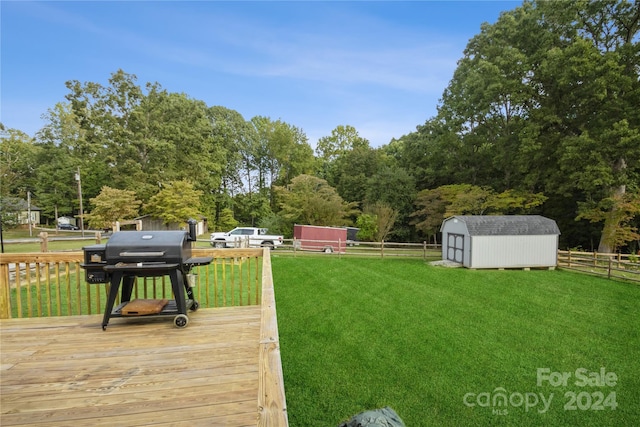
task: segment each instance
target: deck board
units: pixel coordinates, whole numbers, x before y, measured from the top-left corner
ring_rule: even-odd
[[[255,426],[258,412],[258,366],[261,306],[199,309],[190,315],[189,325],[183,329],[175,328],[171,317],[111,319],[106,332],[101,329],[102,316],[80,316],[0,320],[0,426],[117,426]]]

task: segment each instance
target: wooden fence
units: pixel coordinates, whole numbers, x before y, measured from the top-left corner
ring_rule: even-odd
[[[91,284],[86,282],[84,269],[79,266],[84,259],[84,252],[50,252],[37,253],[0,254],[0,318],[10,318],[97,314],[103,313],[109,284]],[[193,249],[193,256],[211,256],[215,259],[211,264],[194,268],[191,272],[196,275],[195,298],[202,307],[214,307],[248,305],[259,305],[261,300],[262,268],[262,249]],[[136,278],[133,297],[138,298],[170,298],[172,292],[169,277]]]
[[[610,278],[614,278],[627,280],[635,282],[640,282],[640,269],[639,256],[630,254],[619,254],[558,250],[558,267],[576,271]]]
[[[305,239],[306,245],[322,247],[329,243],[334,243],[336,247],[343,247],[344,251],[337,251],[326,255],[333,256],[351,256],[389,258],[420,258],[424,260],[441,258],[441,245],[437,244],[429,244],[425,242],[419,243],[385,242],[341,242],[318,240],[313,240]],[[280,253],[285,253],[290,252],[295,255],[316,254],[323,252],[320,250],[306,250],[300,249],[295,239],[284,239],[283,244],[276,249]]]

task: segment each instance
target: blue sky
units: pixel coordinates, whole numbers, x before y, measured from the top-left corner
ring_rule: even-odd
[[[45,123],[40,117],[57,103],[65,101],[65,81],[96,82],[107,86],[110,74],[120,69],[137,76],[139,86],[156,81],[167,91],[184,93],[211,106],[220,105],[237,111],[247,120],[258,115],[282,120],[303,130],[312,146],[339,125],[351,125],[376,148],[413,131],[433,115],[469,39],[479,32],[482,22],[494,23],[502,12],[519,7],[520,1],[333,1],[329,2],[299,1],[172,2],[166,1],[69,1],[26,2],[1,0],[0,120],[6,127],[19,129],[33,136]]]

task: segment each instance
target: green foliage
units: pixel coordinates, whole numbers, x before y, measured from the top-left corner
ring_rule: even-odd
[[[357,233],[357,239],[361,241],[376,241],[376,237],[378,233],[377,226],[377,218],[373,214],[364,213],[357,217],[356,226],[359,229]]]
[[[438,232],[443,220],[448,217],[455,215],[478,215],[491,214],[495,215],[508,214],[526,214],[544,203],[547,198],[542,193],[526,193],[521,191],[509,190],[499,193],[488,187],[482,187],[465,184],[452,184],[438,187],[432,190],[421,190],[416,199],[416,205],[418,209],[411,214],[417,229],[424,232],[427,236],[431,236]]]
[[[272,213],[261,218],[258,223],[258,228],[266,228],[270,234],[293,236],[293,230],[291,225],[280,216]]]
[[[277,194],[281,209],[280,215],[290,224],[296,223],[301,224],[329,226],[347,225],[349,216],[353,213],[354,206],[341,198],[333,187],[329,186],[325,180],[309,175],[300,175],[292,180],[291,184],[286,187],[276,187]]]
[[[449,184],[474,185],[473,192],[453,202],[452,211],[475,213],[490,212],[483,199],[490,200],[490,194],[483,194],[477,189],[489,188],[499,192],[510,191],[566,198],[564,211],[575,212],[579,201],[606,199],[640,179],[640,111],[639,46],[638,42],[640,11],[635,2],[620,0],[585,2],[576,0],[559,2],[527,2],[512,11],[503,13],[495,24],[482,26],[480,33],[471,39],[445,92],[436,117],[429,120],[414,133],[395,142],[392,153],[415,177],[421,188],[431,189]],[[509,213],[523,203],[512,200],[521,196],[505,194],[501,205],[494,199],[493,212],[503,211]],[[562,230],[575,226],[572,214],[558,218]],[[603,230],[615,227],[604,220]]]
[[[219,219],[215,222],[213,231],[220,231],[225,232],[229,231],[238,226],[238,221],[234,218],[232,209],[225,208],[220,211]]]
[[[2,229],[5,230],[15,228],[18,224],[19,215],[23,210],[23,200],[19,198],[9,196],[5,197],[0,196],[0,218]]]
[[[330,136],[320,138],[316,146],[316,153],[320,159],[326,162],[331,162],[350,151],[360,147],[369,147],[369,141],[360,137],[356,129],[350,125],[339,125],[332,131]]]
[[[200,216],[199,199],[203,192],[194,189],[194,185],[185,180],[168,182],[157,194],[153,196],[145,206],[146,212],[158,218],[162,219],[165,224],[175,223],[183,225],[190,219]]]
[[[19,197],[26,198],[27,191],[35,189],[37,183],[35,173],[38,166],[37,159],[38,161],[39,148],[29,136],[19,130],[3,128],[0,132],[0,197],[14,196]]]
[[[241,224],[254,226],[259,221],[263,218],[273,214],[270,201],[267,196],[257,193],[238,194],[234,199],[234,216]]]
[[[617,194],[612,197],[603,199],[596,203],[581,203],[578,217],[576,219],[586,219],[592,222],[603,222],[606,224],[602,234],[602,238],[601,245],[606,248],[601,252],[610,253],[614,252],[619,248],[630,242],[640,240],[640,234],[637,227],[632,222],[634,218],[640,215],[640,192],[631,193]]]
[[[117,221],[132,219],[136,217],[142,202],[136,199],[136,195],[134,191],[126,190],[120,190],[104,186],[98,196],[89,199],[94,208],[90,213],[85,215],[91,228],[98,229],[102,229],[111,228],[113,223]]]
[[[370,215],[375,221],[375,232],[374,237],[375,241],[380,242],[385,241],[392,230],[398,217],[398,211],[387,204],[378,200],[377,202],[365,206],[364,212]]]

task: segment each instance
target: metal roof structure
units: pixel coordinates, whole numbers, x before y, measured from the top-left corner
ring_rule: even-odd
[[[483,216],[465,215],[449,217],[444,221],[457,220],[465,224],[470,236],[504,236],[509,235],[513,236],[536,235],[557,235],[561,234],[559,228],[554,220],[538,215],[498,215],[494,216],[490,215]]]

